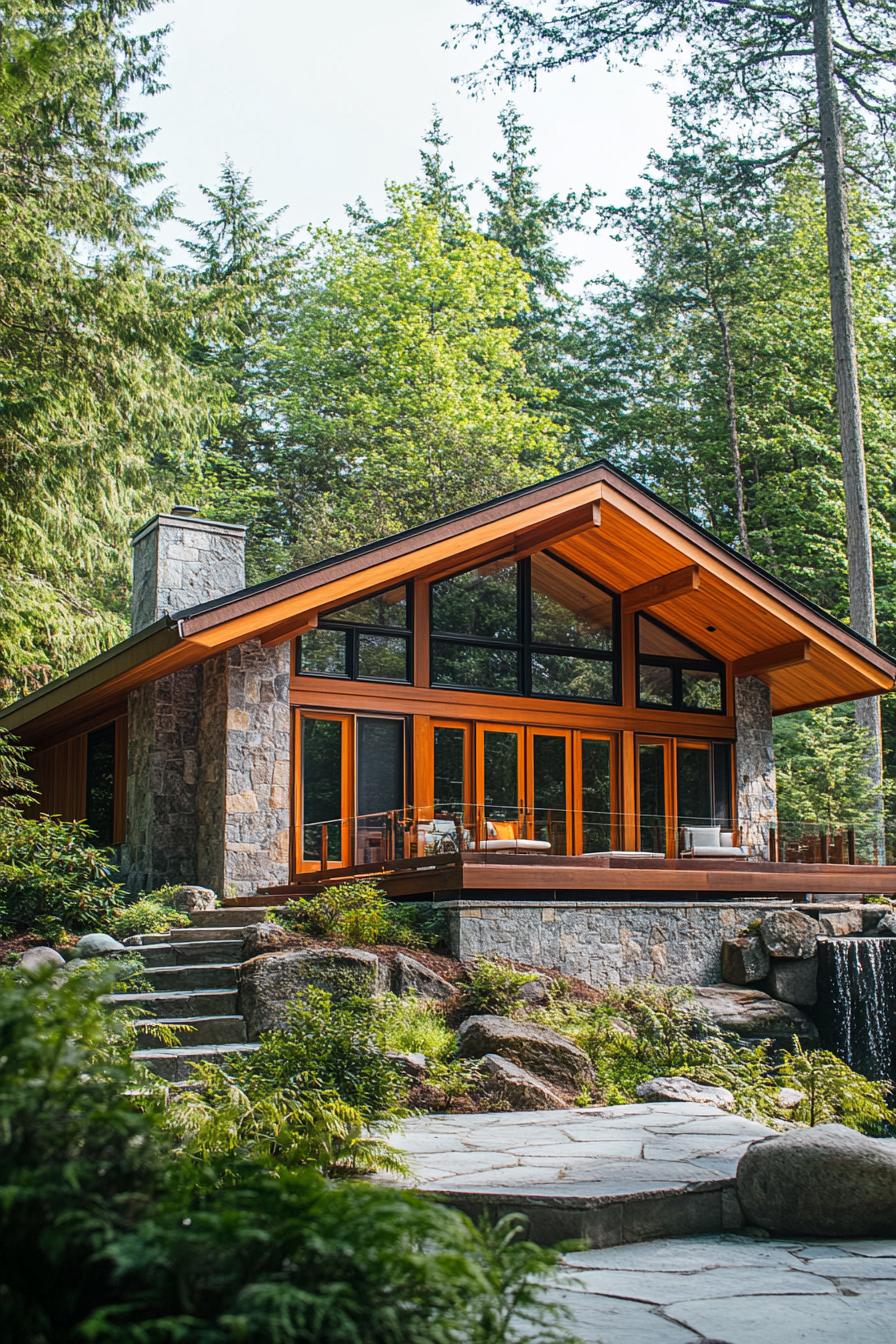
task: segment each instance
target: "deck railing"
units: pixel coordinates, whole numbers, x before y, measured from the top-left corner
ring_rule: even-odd
[[[554,808],[517,808],[478,803],[459,803],[452,807],[410,807],[304,823],[300,826],[301,868],[325,870],[338,867],[388,864],[427,857],[475,854],[484,862],[493,857],[504,862],[509,854],[573,857],[609,855],[688,856],[686,830],[698,826],[720,826],[736,853],[729,856],[720,848],[718,861],[844,864],[884,863],[896,861],[896,835],[888,834],[885,853],[880,849],[876,822],[838,824],[772,819],[767,816],[742,816],[733,824],[710,818],[690,818],[676,827],[663,815]]]

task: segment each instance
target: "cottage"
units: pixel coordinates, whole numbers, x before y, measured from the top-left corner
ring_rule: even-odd
[[[248,901],[268,887],[278,895],[358,870],[380,872],[394,892],[714,893],[895,890],[896,871],[862,865],[848,836],[782,836],[776,824],[772,715],[890,691],[896,678],[896,662],[608,464],[598,463],[246,589],[243,527],[206,520],[184,507],[152,519],[133,538],[132,637],[2,712],[0,722],[32,746],[43,808],[67,818],[86,817],[103,841],[120,846],[122,867],[133,890],[189,880]]]

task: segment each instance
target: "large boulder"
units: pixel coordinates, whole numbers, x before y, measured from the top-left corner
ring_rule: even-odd
[[[727,982],[738,985],[745,985],[764,979],[769,970],[770,958],[763,942],[757,935],[748,935],[724,940],[722,946],[722,977]]]
[[[593,1083],[594,1071],[588,1056],[568,1038],[549,1028],[496,1015],[476,1015],[463,1022],[458,1030],[459,1052],[465,1058],[478,1059],[489,1054],[500,1055],[557,1087],[577,1091],[584,1085]]]
[[[794,1129],[752,1145],[740,1160],[737,1170],[737,1193],[748,1223],[785,1236],[860,1237],[892,1237],[896,1228],[896,1145],[890,1141],[871,1139],[839,1124]]]
[[[188,914],[199,911],[205,911],[214,910],[217,905],[217,896],[213,890],[199,886],[185,885],[178,888],[172,895],[172,903],[175,909]]]
[[[793,959],[815,956],[819,929],[818,921],[794,909],[775,910],[763,918],[760,924],[759,934],[771,957]]]
[[[54,949],[47,946],[40,946],[27,949],[22,955],[19,963],[19,967],[30,974],[40,973],[47,967],[58,969],[65,966],[65,959]]]
[[[78,941],[75,948],[75,954],[78,959],[112,956],[125,953],[127,949],[117,939],[102,933],[95,933],[82,936]]]
[[[284,928],[271,920],[249,926],[244,930],[243,959],[247,961],[264,954],[283,950],[288,946],[294,937]]]
[[[884,937],[896,937],[896,913],[890,911],[883,914],[878,922],[874,930],[875,936]]]
[[[847,911],[835,911],[819,914],[818,920],[821,936],[839,937],[862,933],[863,927],[863,917],[861,908],[857,906]]]
[[[483,1091],[487,1100],[499,1104],[513,1111],[564,1109],[567,1105],[562,1096],[541,1079],[504,1057],[496,1054],[486,1054],[480,1062]]]
[[[669,1102],[702,1103],[730,1111],[735,1109],[735,1097],[726,1087],[701,1084],[687,1077],[667,1076],[647,1080],[638,1085],[635,1090],[638,1097],[645,1102]]]
[[[861,906],[862,932],[866,934],[874,932],[885,914],[891,913],[888,905],[875,903]]]
[[[734,988],[726,984],[694,989],[697,1004],[719,1028],[749,1039],[769,1038],[783,1045],[789,1045],[791,1038],[796,1035],[804,1044],[818,1044],[818,1028],[799,1008],[789,1003],[779,1001],[756,989]]]
[[[817,1002],[818,996],[817,991],[818,959],[815,957],[806,959],[791,959],[772,958],[767,984],[769,992],[774,998],[799,1007],[813,1007]]]
[[[243,963],[240,971],[239,1012],[245,1016],[248,1040],[257,1040],[262,1033],[285,1025],[287,1007],[297,994],[310,987],[323,989],[337,998],[355,995],[374,995],[383,988],[383,965],[374,953],[352,948],[328,949],[314,948],[281,951],[259,956]]]
[[[424,998],[446,1000],[454,997],[457,991],[454,985],[422,962],[404,953],[400,953],[395,956],[391,971],[391,989],[397,995],[412,993]]]

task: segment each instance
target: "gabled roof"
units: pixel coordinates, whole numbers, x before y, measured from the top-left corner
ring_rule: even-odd
[[[121,698],[134,687],[254,637],[273,645],[299,634],[329,610],[411,578],[433,578],[499,555],[525,555],[547,545],[621,594],[624,610],[652,610],[716,658],[734,663],[736,673],[761,675],[770,685],[776,713],[890,691],[896,680],[896,661],[605,461],[601,461],[164,618],[79,668],[0,712],[0,723],[30,738],[58,731],[59,725],[95,712]]]

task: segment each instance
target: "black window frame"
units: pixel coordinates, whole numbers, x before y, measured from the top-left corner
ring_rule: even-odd
[[[594,650],[534,640],[532,636],[532,587],[531,558],[515,560],[518,639],[510,640],[436,630],[433,620],[433,590],[436,583],[480,569],[481,565],[468,566],[429,584],[428,609],[430,652],[430,686],[434,688],[537,699],[573,701],[578,703],[616,705],[620,703],[621,673],[620,596],[549,548],[544,548],[543,553],[597,589],[612,601],[611,650]],[[518,667],[516,688],[508,689],[437,680],[432,677],[434,643],[453,643],[458,645],[502,649],[516,654]],[[585,661],[609,663],[612,671],[612,693],[609,699],[532,690],[532,653],[552,654]],[[512,561],[512,556],[505,554],[494,558],[489,564],[498,565],[503,561]]]
[[[725,663],[713,658],[688,638],[651,614],[638,611],[635,623],[636,701],[638,708],[680,713],[690,713],[717,717],[727,713],[727,680]],[[720,679],[721,705],[718,710],[685,704],[682,697],[682,674],[684,670],[711,672],[718,674]],[[649,620],[671,637],[694,648],[696,657],[688,658],[672,655],[641,654],[641,623],[643,619]],[[641,693],[641,665],[671,669],[672,675],[672,704],[667,704],[642,698]]]
[[[414,666],[414,600],[413,581],[402,584],[393,584],[369,596],[374,598],[398,588],[404,588],[407,620],[404,626],[386,626],[334,619],[325,616],[319,619],[316,629],[345,633],[345,657],[344,670],[340,672],[323,672],[315,670],[302,670],[302,636],[296,638],[294,662],[296,676],[320,677],[335,681],[347,680],[412,686]],[[383,636],[404,639],[406,651],[406,674],[404,678],[362,675],[359,671],[360,635]],[[341,603],[339,610],[354,603]]]
[[[119,727],[116,720],[111,720],[88,731],[85,735],[85,820],[95,835],[97,845],[110,849],[115,844],[116,826],[116,787],[118,783],[118,739]],[[97,767],[97,748],[105,752],[108,765],[108,811],[107,826],[101,829],[93,803],[100,784]]]

